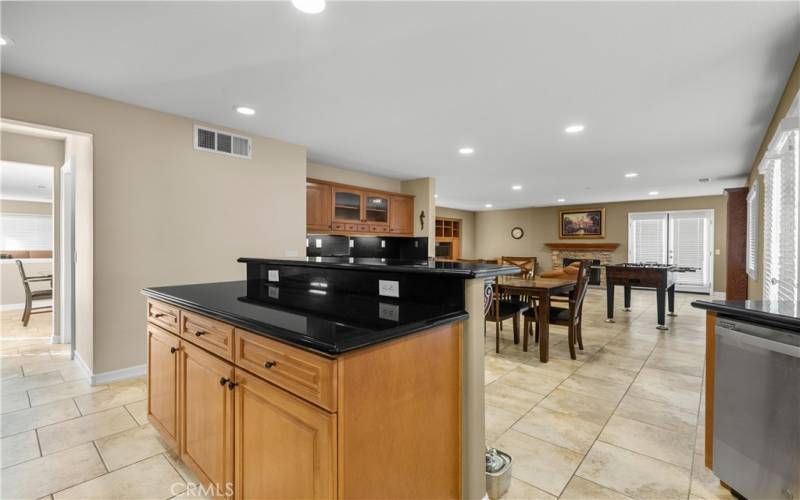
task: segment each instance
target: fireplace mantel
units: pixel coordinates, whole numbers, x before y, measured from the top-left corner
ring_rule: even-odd
[[[589,243],[556,242],[554,243],[545,243],[545,245],[552,250],[561,250],[584,251],[614,251],[621,245],[618,243],[597,243],[593,242]]]

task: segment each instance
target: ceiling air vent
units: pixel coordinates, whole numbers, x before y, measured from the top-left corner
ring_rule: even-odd
[[[195,149],[208,151],[245,158],[251,158],[251,139],[249,138],[195,125],[194,128],[194,145]]]

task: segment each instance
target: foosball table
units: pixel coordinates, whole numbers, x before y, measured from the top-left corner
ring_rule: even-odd
[[[657,327],[660,331],[669,329],[665,324],[665,307],[668,303],[670,317],[675,315],[674,309],[675,297],[675,287],[676,281],[675,274],[681,272],[695,272],[696,268],[682,267],[666,264],[636,263],[622,263],[605,265],[606,273],[607,301],[607,317],[606,322],[614,322],[613,316],[614,312],[614,286],[624,286],[624,311],[630,311],[631,305],[631,291],[632,287],[643,288],[652,288],[656,290],[657,304]]]

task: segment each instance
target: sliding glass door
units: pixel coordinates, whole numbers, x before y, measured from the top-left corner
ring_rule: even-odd
[[[629,213],[628,258],[630,262],[643,263],[671,264],[676,266],[695,268],[695,272],[676,273],[676,290],[690,292],[711,293],[713,285],[713,228],[714,210],[693,210],[691,211],[673,211],[638,213]]]

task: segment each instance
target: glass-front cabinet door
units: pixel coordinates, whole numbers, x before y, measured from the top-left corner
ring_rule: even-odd
[[[389,201],[388,196],[382,195],[380,194],[368,193],[366,197],[365,211],[366,217],[366,221],[372,223],[389,223]]]
[[[363,193],[360,191],[335,188],[333,190],[334,214],[334,220],[348,222],[361,222],[362,218],[362,209]]]

